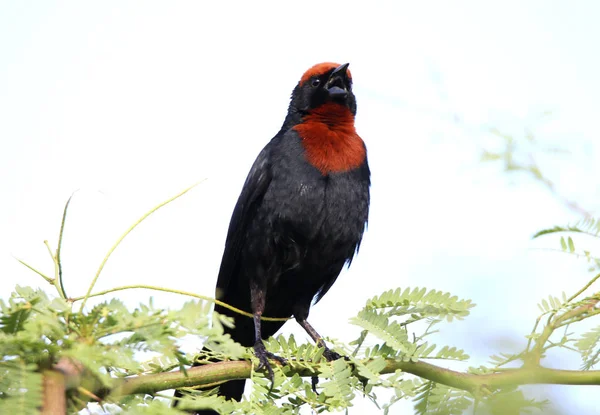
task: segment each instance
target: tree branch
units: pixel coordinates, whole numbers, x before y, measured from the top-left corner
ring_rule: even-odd
[[[600,385],[600,370],[590,371],[558,370],[540,367],[527,367],[515,369],[508,369],[498,373],[486,374],[473,374],[451,370],[422,361],[412,362],[399,361],[388,359],[386,365],[380,374],[390,374],[399,370],[438,383],[477,394],[481,391],[503,387],[530,384],[595,385]],[[110,391],[100,394],[115,399],[127,395],[144,393],[153,394],[163,390],[197,386],[208,386],[215,385],[228,380],[250,378],[252,365],[250,361],[225,361],[187,369],[187,374],[181,371],[144,375],[125,379]],[[313,368],[288,366],[283,369],[288,377],[297,374],[307,377],[320,374],[316,363]]]
[[[49,415],[66,414],[66,399],[65,376],[57,370],[46,370],[42,372],[43,378],[43,406],[40,415]]]

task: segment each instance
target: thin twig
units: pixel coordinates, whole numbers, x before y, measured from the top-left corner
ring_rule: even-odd
[[[600,273],[599,273],[582,288],[570,297],[567,301],[567,303],[570,303],[572,301],[582,293],[586,290],[595,282],[600,278]]]
[[[80,313],[82,311],[106,263],[111,255],[127,235],[149,216],[157,210],[180,197],[205,180],[202,180],[187,188],[181,192],[156,206],[146,213],[125,231],[112,247],[111,247],[101,263],[83,299],[80,309]]]
[[[20,263],[29,269],[42,277],[47,282],[51,284],[54,284],[54,279],[45,275],[45,274],[38,270],[33,267],[22,260],[18,258],[13,256],[13,258],[17,260]]]
[[[86,298],[90,298],[105,295],[114,292],[130,289],[146,289],[178,294],[196,298],[217,304],[238,314],[251,318],[253,318],[253,314],[247,312],[216,299],[206,296],[186,291],[142,284],[133,285],[121,286],[101,291],[84,296],[70,298],[69,301],[74,302],[83,300]],[[260,320],[269,321],[286,321],[290,319],[290,317],[270,317],[262,316]]]
[[[75,192],[68,198],[68,199],[65,205],[61,222],[61,227],[60,227],[58,243],[56,253],[55,260],[58,270],[57,281],[55,281],[56,287],[60,294],[63,299],[67,299],[68,297],[65,290],[62,277],[61,249],[62,246],[63,234],[66,220],[67,212],[69,205]]]

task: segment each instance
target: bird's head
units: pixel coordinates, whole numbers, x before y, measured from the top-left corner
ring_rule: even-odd
[[[352,79],[347,63],[341,65],[336,63],[327,62],[316,64],[305,72],[292,94],[290,108],[302,114],[310,114],[317,110],[322,109],[325,104],[337,104],[336,106],[327,105],[327,107],[334,108],[339,105],[342,109],[349,110],[353,116],[356,114],[356,100],[352,90]]]
[[[292,128],[300,139],[305,151],[305,159],[324,175],[345,172],[360,167],[366,163],[366,151],[364,143],[355,130],[354,121],[356,113],[356,100],[352,90],[352,79],[348,67],[348,63],[340,65],[335,63],[326,62],[315,65],[305,72],[293,92],[287,116],[281,131],[285,133]]]

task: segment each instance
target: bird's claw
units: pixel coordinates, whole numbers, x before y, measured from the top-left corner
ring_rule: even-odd
[[[312,391],[316,394],[318,394],[318,392],[316,388],[319,382],[319,380],[318,376],[312,376],[311,379],[311,387]]]
[[[262,341],[254,343],[254,348],[255,354],[259,361],[259,364],[256,370],[260,370],[264,368],[267,370],[267,376],[271,383],[271,389],[273,388],[274,382],[274,373],[271,365],[268,359],[272,359],[283,365],[287,365],[287,360],[268,351],[266,349]]]

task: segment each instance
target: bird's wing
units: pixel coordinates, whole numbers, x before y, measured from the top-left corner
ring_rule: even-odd
[[[233,276],[236,272],[240,254],[244,241],[248,225],[256,213],[256,209],[260,204],[268,188],[272,178],[270,162],[270,145],[267,145],[260,153],[254,163],[247,177],[233,212],[230,223],[216,288],[216,299],[223,298],[231,281]]]

